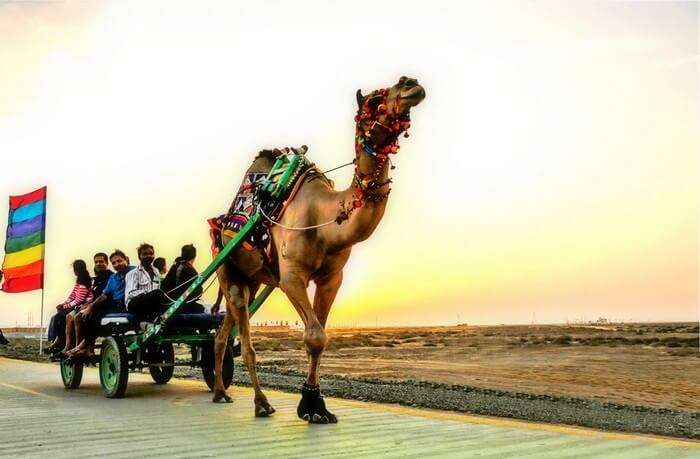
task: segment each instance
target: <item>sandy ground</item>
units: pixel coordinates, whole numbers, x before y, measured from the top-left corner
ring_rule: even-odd
[[[537,394],[584,398],[624,404],[700,411],[700,353],[698,349],[698,324],[632,324],[604,327],[560,326],[525,326],[337,329],[329,330],[330,342],[322,361],[321,374],[400,381],[423,381]],[[253,334],[260,370],[305,372],[307,367],[300,331],[282,332],[258,331]],[[15,339],[10,347],[0,348],[0,355],[23,358],[36,358],[35,341]]]
[[[586,398],[627,404],[700,411],[700,359],[697,324],[632,324],[612,327],[524,326],[358,329],[330,330],[331,341],[322,361],[322,373],[356,377],[437,382],[511,391]],[[260,365],[304,372],[307,366],[299,332],[282,333],[256,332],[254,336]]]

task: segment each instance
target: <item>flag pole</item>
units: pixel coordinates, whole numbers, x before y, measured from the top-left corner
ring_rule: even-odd
[[[42,259],[43,267],[41,289],[41,295],[40,330],[39,356],[43,354],[43,324],[44,302],[44,297],[46,270],[45,268],[46,266],[45,254],[46,250],[46,213],[48,198],[48,187],[45,187],[46,189],[44,196],[43,230],[44,232],[44,241],[42,249]]]
[[[44,288],[42,284],[41,295],[41,307],[40,328],[40,338],[39,355],[43,355],[43,321],[44,299]]]

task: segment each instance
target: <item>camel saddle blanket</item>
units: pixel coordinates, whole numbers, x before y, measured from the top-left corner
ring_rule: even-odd
[[[216,253],[223,247],[223,236],[233,238],[248,221],[256,209],[255,196],[257,188],[257,183],[265,179],[269,172],[252,172],[246,174],[235,197],[232,202],[227,213],[208,220],[210,227],[210,235],[212,239],[212,251]],[[250,235],[243,243],[243,247],[247,250],[254,250],[257,244],[253,241],[256,231],[250,233]]]
[[[314,167],[302,154],[281,154],[270,172],[250,172],[246,174],[226,214],[208,220],[212,242],[212,251],[215,256],[223,246],[224,237],[233,238],[249,220],[259,206],[266,209],[266,213],[276,219],[280,218],[286,206],[294,197],[294,191],[298,189],[297,182],[301,182]],[[269,223],[266,222],[251,232],[242,245],[247,250],[260,249],[269,261],[269,254],[266,250],[269,244]],[[286,183],[279,183],[280,179],[283,175],[287,177]],[[282,173],[290,168],[288,175]]]

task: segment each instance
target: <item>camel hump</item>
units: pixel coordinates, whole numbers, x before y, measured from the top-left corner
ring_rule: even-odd
[[[258,160],[259,159],[263,159],[274,162],[281,153],[279,150],[275,149],[273,150],[265,149],[260,151],[256,157],[254,158],[254,162]]]

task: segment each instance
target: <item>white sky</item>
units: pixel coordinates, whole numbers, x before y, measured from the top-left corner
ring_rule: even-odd
[[[605,316],[629,320],[697,320],[697,240],[698,2],[331,2],[119,2],[0,5],[0,195],[18,194],[49,185],[46,300],[49,310],[68,293],[71,282],[70,261],[76,257],[89,259],[94,251],[121,247],[135,259],[135,246],[144,240],[154,243],[158,252],[172,261],[182,243],[194,242],[199,249],[198,269],[206,267],[208,240],[205,219],[225,210],[255,152],[264,147],[308,144],[311,158],[324,170],[352,159],[354,91],[390,86],[403,74],[418,78],[429,96],[414,112],[410,138],[402,141],[388,213],[374,237],[354,250],[330,324],[404,324],[529,322],[534,311],[541,322]],[[25,321],[28,310],[38,311],[38,293],[0,295],[0,326]],[[276,296],[256,320],[296,320],[292,307]],[[349,183],[351,170],[333,173],[339,186]],[[0,215],[7,215],[7,202],[0,199]]]

